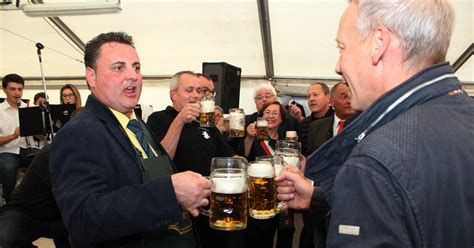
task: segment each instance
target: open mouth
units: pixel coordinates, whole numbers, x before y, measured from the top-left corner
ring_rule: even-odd
[[[126,95],[126,96],[130,96],[131,97],[136,95],[136,86],[129,86],[127,87],[126,87],[124,91]]]

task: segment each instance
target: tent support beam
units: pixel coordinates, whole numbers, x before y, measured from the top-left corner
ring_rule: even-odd
[[[471,43],[471,44],[452,65],[455,73],[459,68],[461,68],[464,63],[473,55],[474,55],[474,43]]]
[[[84,54],[85,49],[85,45],[83,41],[63,22],[59,17],[48,17],[48,18],[56,27],[60,29],[62,33],[66,35]]]
[[[263,51],[265,66],[266,73],[266,77],[268,80],[272,80],[274,76],[273,54],[272,49],[272,44],[270,24],[269,7],[268,0],[257,0],[258,6],[259,17]]]
[[[53,24],[65,35],[84,53],[85,49],[85,44],[68,26],[58,17],[47,17],[52,24]],[[40,4],[44,3],[43,0],[33,0],[32,2],[35,4]]]

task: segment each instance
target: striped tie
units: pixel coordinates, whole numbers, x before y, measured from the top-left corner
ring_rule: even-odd
[[[156,157],[150,148],[148,141],[147,141],[139,122],[135,119],[130,119],[127,125],[127,128],[132,131],[135,135],[145,153],[147,154],[148,158],[151,158]]]

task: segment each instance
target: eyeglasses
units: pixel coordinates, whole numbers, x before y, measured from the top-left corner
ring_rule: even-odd
[[[197,89],[197,92],[202,95],[207,96],[213,95],[215,94],[215,90],[210,90],[209,88],[205,87],[201,87]]]
[[[72,93],[68,93],[70,94],[62,94],[61,97],[65,99],[72,98],[76,96]]]
[[[270,115],[280,115],[280,112],[276,111],[267,111],[269,110],[265,111],[264,110],[263,114]]]
[[[266,94],[264,95],[258,95],[253,99],[258,100],[262,100],[263,98],[268,99],[270,99],[274,97],[276,95],[272,94]]]

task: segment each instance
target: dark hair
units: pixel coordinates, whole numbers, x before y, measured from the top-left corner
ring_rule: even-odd
[[[36,101],[40,98],[45,98],[46,100],[46,96],[44,92],[40,92],[36,94],[35,93],[34,99],[34,103],[36,103]]]
[[[331,97],[334,96],[335,93],[337,89],[340,85],[347,85],[345,86],[349,87],[347,83],[345,82],[340,82],[336,84],[332,87],[331,92]]]
[[[85,67],[95,68],[97,59],[100,55],[100,49],[102,45],[106,43],[115,42],[129,45],[135,48],[132,37],[127,34],[123,32],[111,32],[107,33],[103,33],[95,37],[86,44],[84,55]]]
[[[279,107],[280,114],[282,121],[282,123],[285,122],[286,119],[285,114],[286,116],[286,111],[280,102],[276,101],[272,101],[274,102],[268,102],[263,105],[261,111],[259,112],[259,116],[262,117],[265,110],[267,108],[271,105],[278,105]]]
[[[13,82],[15,83],[22,84],[24,87],[24,78],[17,74],[8,74],[4,76],[2,80],[2,86],[5,90],[6,89],[9,82]]]

